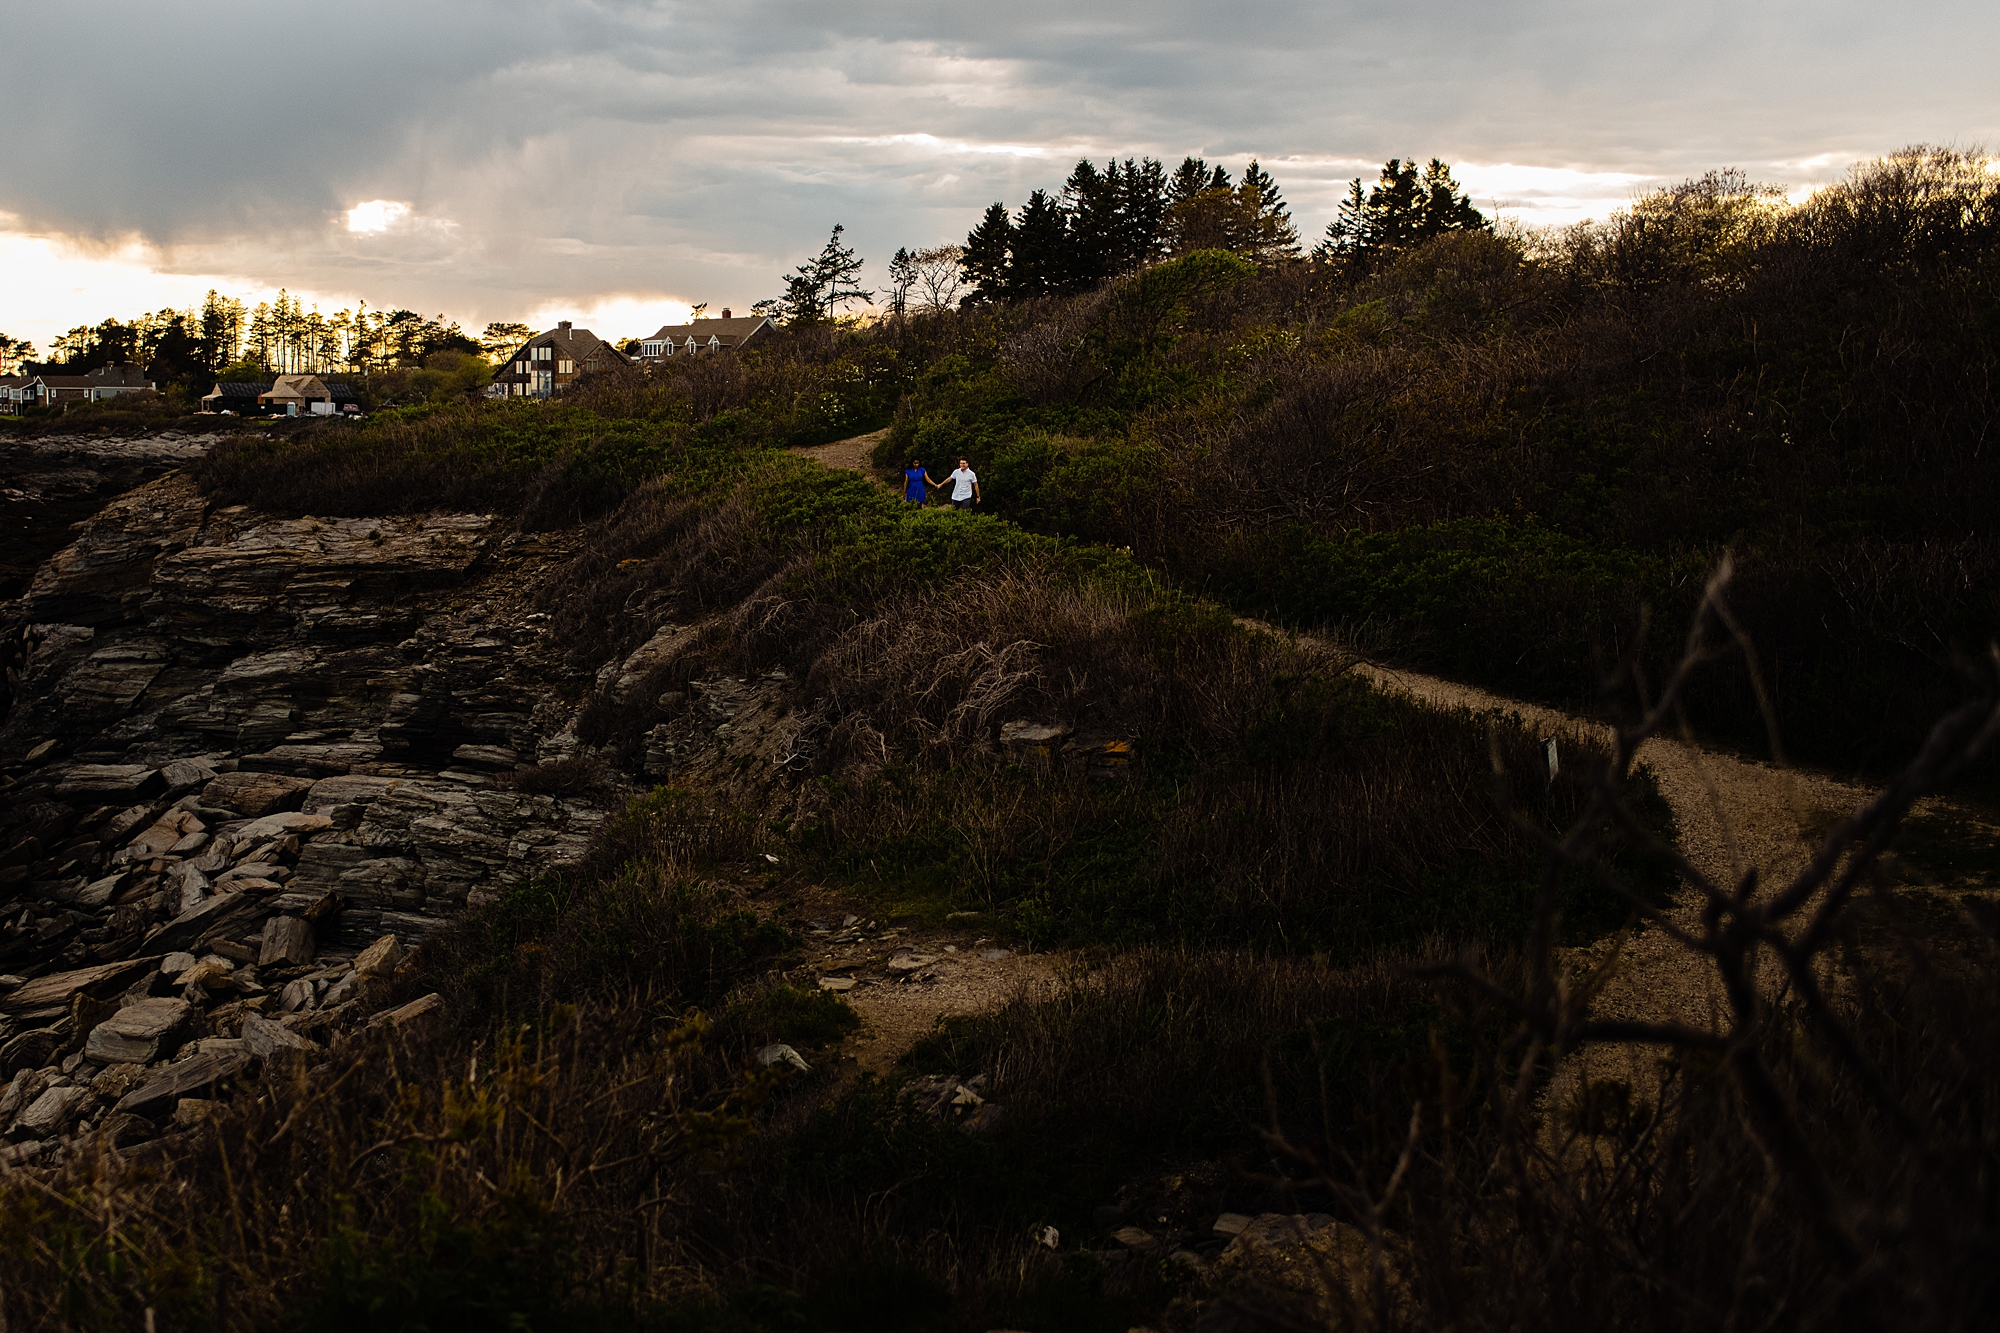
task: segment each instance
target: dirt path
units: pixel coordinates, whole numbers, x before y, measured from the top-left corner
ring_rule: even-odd
[[[1650,767],[1675,819],[1679,848],[1689,861],[1719,883],[1733,883],[1754,866],[1763,885],[1783,884],[1805,866],[1823,832],[1876,793],[1826,776],[1708,751],[1658,736],[1642,745],[1637,760]],[[937,1017],[995,1009],[1022,989],[1054,980],[1055,966],[1047,957],[1012,955],[992,960],[973,933],[931,933],[899,944],[936,959],[916,973],[887,970],[888,955],[874,959],[873,969],[837,970],[842,960],[855,956],[852,941],[825,952],[819,964],[870,1024],[854,1050],[865,1068],[883,1069],[932,1027]],[[1658,930],[1647,929],[1628,938],[1614,974],[1599,993],[1596,1014],[1670,1020],[1708,1029],[1717,1023],[1722,998],[1713,971]],[[1436,706],[1512,712],[1540,737],[1558,742],[1606,742],[1605,726],[1550,708],[1496,696],[1481,689],[1411,672],[1360,663],[1355,669],[1378,688],[1407,694]],[[1637,1087],[1652,1082],[1653,1053],[1635,1047],[1593,1050],[1569,1071],[1576,1077],[1630,1077]],[[796,451],[830,466],[869,472],[869,454],[887,430]],[[1700,904],[1694,889],[1683,887],[1668,910],[1680,925],[1697,926]],[[1565,955],[1578,975],[1607,957],[1615,941],[1607,940]],[[877,933],[873,947],[897,947]],[[1244,623],[1279,634],[1274,627],[1247,619]]]
[[[1765,886],[1783,884],[1805,866],[1825,830],[1875,795],[1874,791],[1816,774],[1706,751],[1677,740],[1656,737],[1639,748],[1638,761],[1650,767],[1675,819],[1679,849],[1691,863],[1718,882],[1734,883],[1752,866]],[[1717,1029],[1724,998],[1713,969],[1656,929],[1642,929],[1629,938],[1592,1011],[1598,1016],[1674,1021],[1709,1030]],[[1439,706],[1499,709],[1518,714],[1531,732],[1561,744],[1568,738],[1609,741],[1608,728],[1554,710],[1502,698],[1478,689],[1414,673],[1364,665],[1356,669],[1381,689],[1401,692]],[[1638,1091],[1655,1086],[1658,1052],[1642,1047],[1595,1047],[1572,1058],[1559,1073],[1552,1093],[1560,1106],[1592,1079],[1621,1079]],[[1607,959],[1615,943],[1610,939],[1567,953],[1564,960],[1576,976]],[[1699,928],[1700,897],[1692,888],[1683,885],[1668,911],[1680,926]]]
[[[829,467],[860,471],[871,475],[870,455],[874,447],[890,433],[886,428],[871,433],[817,446],[794,448],[790,452],[814,459]]]
[[[979,913],[956,913],[942,925],[897,925],[872,915],[867,902],[845,891],[814,885],[772,897],[750,896],[759,915],[783,914],[788,927],[806,936],[805,958],[794,984],[818,987],[841,995],[863,1019],[865,1027],[842,1048],[861,1071],[883,1074],[915,1043],[933,1031],[939,1018],[995,1011],[1019,995],[1042,990],[1056,981],[1065,956],[1030,952],[1011,939],[995,938],[993,920]]]

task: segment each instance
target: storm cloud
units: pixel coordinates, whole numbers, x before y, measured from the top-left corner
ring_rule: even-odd
[[[441,310],[468,322],[671,298],[748,305],[841,221],[876,275],[893,248],[960,238],[987,203],[1058,185],[1077,155],[1199,153],[1234,164],[1256,154],[1274,172],[1308,235],[1325,225],[1345,181],[1391,155],[1445,156],[1478,196],[1532,222],[1603,213],[1643,184],[1730,165],[1793,187],[1835,177],[1847,162],[1921,140],[1980,143],[2000,124],[2000,82],[1991,74],[2000,10],[1964,2],[1900,8],[1842,3],[1368,2],[1234,4],[1036,0],[943,6],[758,0],[727,4],[496,0],[476,6],[370,0],[333,6],[195,3],[45,6],[11,17],[0,104],[15,145],[0,179],[5,230],[52,239],[44,254],[120,245],[154,269]],[[19,288],[0,302],[0,325],[24,331],[71,316],[22,306]]]

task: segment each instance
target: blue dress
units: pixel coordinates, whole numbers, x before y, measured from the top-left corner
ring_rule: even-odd
[[[927,498],[924,469],[919,468],[907,468],[902,471],[906,479],[906,485],[904,497],[906,501],[922,504]]]

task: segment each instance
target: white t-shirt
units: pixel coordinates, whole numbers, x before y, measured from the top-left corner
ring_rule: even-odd
[[[971,498],[978,479],[976,473],[968,468],[958,468],[951,473],[948,478],[954,485],[951,498],[955,501]]]

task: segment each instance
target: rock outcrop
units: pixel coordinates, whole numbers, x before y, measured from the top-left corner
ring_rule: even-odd
[[[338,1031],[369,1022],[399,1027],[420,1020],[430,1005],[383,1010],[404,953],[460,911],[578,859],[606,812],[604,797],[530,795],[509,779],[547,753],[574,753],[574,701],[588,692],[544,647],[533,591],[572,554],[576,538],[522,537],[491,516],[458,514],[376,519],[279,519],[206,503],[188,479],[175,473],[134,488],[86,520],[0,612],[9,686],[0,738],[0,1120],[6,1161],[37,1161],[81,1129],[115,1124],[126,1140],[167,1129],[183,1100],[212,1098],[263,1060],[315,1056]]]
[[[42,1161],[87,1128],[136,1142],[192,1119],[266,1062],[321,1059],[342,1031],[405,1027],[430,1020],[435,997],[394,1006],[418,945],[458,914],[577,861],[622,792],[663,780],[728,782],[746,803],[764,802],[825,727],[788,707],[785,676],[701,679],[679,657],[720,625],[664,628],[593,675],[570,663],[534,606],[582,546],[582,533],[523,535],[492,515],[285,519],[211,504],[176,472],[132,488],[84,520],[0,611],[0,654],[7,685],[0,722],[0,1089],[0,1163]],[[582,761],[613,776],[580,784],[526,780],[536,764]],[[630,721],[624,740],[578,738],[589,708]]]

